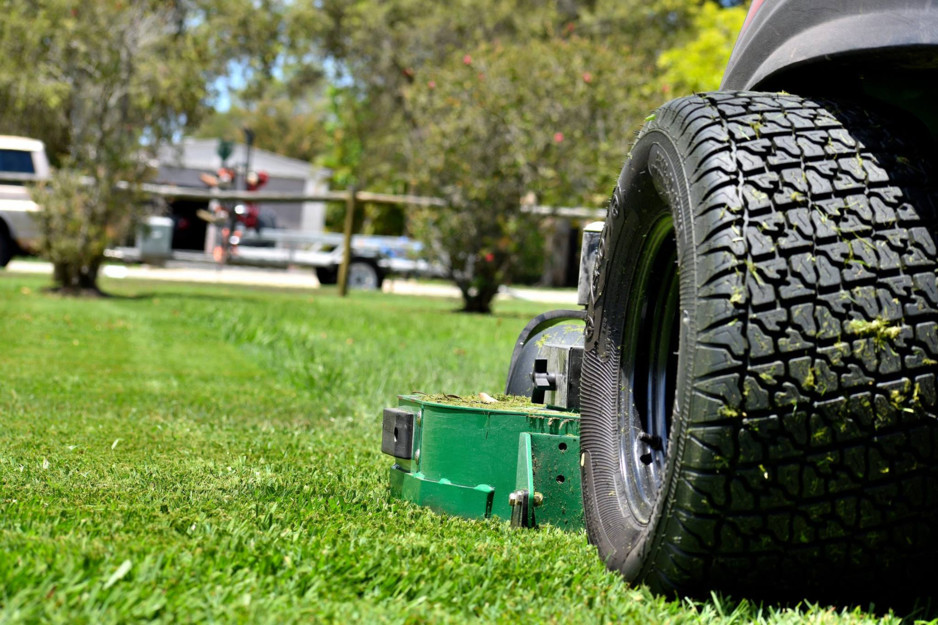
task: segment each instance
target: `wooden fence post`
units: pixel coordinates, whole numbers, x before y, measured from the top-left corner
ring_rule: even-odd
[[[344,297],[347,295],[348,287],[348,272],[351,260],[351,245],[352,233],[357,205],[357,190],[355,186],[348,187],[348,197],[346,201],[346,209],[344,226],[343,251],[342,263],[339,268],[338,278],[339,296]]]

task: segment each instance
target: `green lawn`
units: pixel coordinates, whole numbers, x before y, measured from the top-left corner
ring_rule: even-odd
[[[0,274],[0,622],[90,623],[141,621],[189,622],[483,622],[858,623],[879,621],[873,614],[823,606],[786,608],[718,600],[700,603],[667,600],[629,586],[604,569],[582,533],[512,530],[507,523],[448,519],[387,497],[388,458],[380,454],[380,412],[402,392],[500,392],[514,338],[538,305],[505,304],[490,318],[454,314],[455,302],[359,293],[342,300],[331,290],[303,292],[104,281],[104,287],[118,297],[93,301],[64,300],[41,292],[47,279]]]

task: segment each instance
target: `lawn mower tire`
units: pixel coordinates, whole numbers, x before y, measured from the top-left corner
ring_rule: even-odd
[[[938,364],[938,284],[936,163],[925,132],[892,111],[782,94],[722,91],[672,100],[647,119],[612,196],[592,280],[581,385],[581,463],[585,518],[589,537],[609,567],[662,593],[704,596],[712,590],[763,597],[842,597],[865,601],[882,592],[932,595],[931,573],[938,558],[938,424],[935,405]]]

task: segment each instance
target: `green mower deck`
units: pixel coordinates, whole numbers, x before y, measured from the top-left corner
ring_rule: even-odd
[[[438,512],[470,518],[499,517],[523,528],[546,524],[573,530],[583,528],[579,465],[579,415],[529,404],[519,405],[509,401],[483,405],[450,397],[400,396],[398,407],[384,411],[382,450],[396,459],[389,472],[392,496],[428,507]]]

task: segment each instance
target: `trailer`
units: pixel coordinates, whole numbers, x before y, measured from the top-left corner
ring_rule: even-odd
[[[344,254],[344,235],[336,233],[307,232],[266,228],[258,232],[249,231],[240,235],[225,255],[224,263],[229,265],[275,268],[306,268],[315,272],[320,283],[324,285],[336,285]],[[351,239],[351,252],[348,281],[350,288],[367,289],[379,289],[388,275],[428,277],[441,275],[439,269],[421,257],[423,244],[406,237],[353,235]],[[221,244],[221,229],[216,226],[209,226],[205,251],[173,250],[171,243],[173,221],[166,217],[150,217],[137,229],[134,245],[112,248],[105,253],[108,257],[119,261],[158,264],[174,261],[194,263],[217,264],[220,258],[212,250]]]

